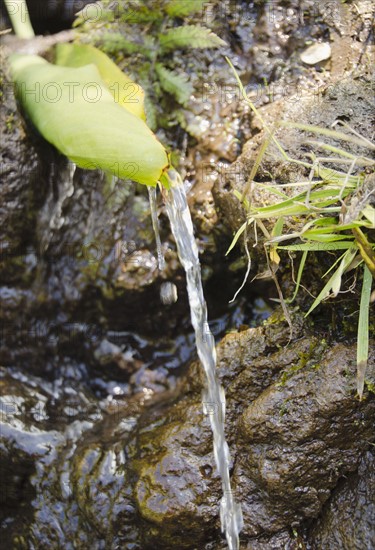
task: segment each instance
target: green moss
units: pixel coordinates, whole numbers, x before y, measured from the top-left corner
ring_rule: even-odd
[[[12,113],[8,115],[5,120],[7,132],[12,132],[14,127],[15,118],[15,114],[13,113]]]
[[[375,382],[366,379],[365,382],[365,387],[367,388],[368,392],[375,394]]]
[[[300,359],[298,363],[292,365],[287,369],[282,372],[279,380],[278,385],[282,387],[285,386],[286,382],[296,373],[302,369],[307,368],[316,370],[316,369],[320,368],[320,363],[315,360],[322,355],[324,351],[327,347],[327,342],[323,339],[318,344],[315,340],[310,343],[309,351],[305,352],[300,351],[298,354]]]

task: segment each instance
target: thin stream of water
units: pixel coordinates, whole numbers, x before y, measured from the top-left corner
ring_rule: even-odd
[[[231,486],[229,470],[230,460],[229,448],[226,441],[224,429],[225,411],[225,393],[216,373],[216,352],[214,338],[208,326],[207,306],[204,298],[198,250],[194,237],[193,226],[183,183],[177,171],[172,170],[168,173],[172,185],[166,196],[166,206],[172,230],[177,246],[179,258],[186,272],[187,287],[191,313],[191,320],[195,332],[197,352],[205,372],[206,378],[206,387],[203,393],[203,404],[204,412],[209,415],[213,436],[214,457],[222,482],[223,496],[220,503],[220,514],[222,531],[226,534],[229,550],[239,550],[239,533],[243,524],[241,505],[235,501]]]
[[[44,219],[47,226],[44,232],[41,244],[41,250],[45,251],[48,249],[54,230],[60,229],[65,224],[65,219],[62,214],[63,208],[66,200],[72,196],[74,192],[74,177],[76,170],[76,164],[70,161],[65,168],[59,173],[58,194],[57,201],[54,197],[52,192],[44,207],[41,216]]]
[[[157,250],[158,268],[161,273],[165,268],[165,259],[162,250],[158,221],[156,191],[156,187],[148,186],[148,190],[150,206],[152,223],[153,229],[154,231]]]

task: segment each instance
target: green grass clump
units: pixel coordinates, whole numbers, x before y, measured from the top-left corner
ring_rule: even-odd
[[[250,261],[250,257],[246,242],[248,228],[252,225],[265,235],[265,248],[270,274],[277,285],[281,302],[286,318],[290,320],[275,274],[281,261],[280,255],[284,252],[302,252],[293,296],[285,302],[291,303],[295,298],[300,287],[308,254],[330,252],[337,252],[338,256],[323,277],[328,279],[308,310],[306,316],[328,298],[336,297],[342,290],[344,275],[352,270],[362,271],[362,282],[357,339],[357,393],[362,399],[368,358],[369,336],[369,310],[372,282],[375,277],[375,244],[369,240],[369,232],[375,229],[375,209],[372,203],[375,197],[375,161],[366,155],[375,150],[375,145],[345,124],[348,133],[337,130],[290,122],[278,122],[273,129],[269,129],[248,97],[232,64],[228,61],[235,74],[244,99],[262,122],[267,136],[259,152],[243,192],[233,191],[246,210],[247,218],[235,235],[228,252],[234,247],[241,235],[245,237],[245,248]],[[265,184],[254,181],[263,156],[271,142],[275,145],[282,159],[288,162],[303,166],[310,171],[306,181],[283,184]],[[318,140],[304,140],[314,148],[307,156],[308,161],[294,159],[288,155],[274,135],[276,128],[282,126],[296,129],[317,135]],[[255,188],[263,189],[276,198],[271,206],[257,206],[251,198]],[[318,139],[324,136],[340,141],[349,142],[362,150],[363,154],[352,154],[340,147],[330,145]],[[317,156],[316,149],[324,150],[325,156]],[[271,231],[264,226],[264,221],[271,222]],[[344,166],[343,171],[331,166]],[[291,226],[299,229],[290,231]]]

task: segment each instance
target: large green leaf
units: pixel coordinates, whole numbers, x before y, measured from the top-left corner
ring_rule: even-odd
[[[109,57],[95,47],[89,45],[63,43],[56,45],[56,53],[55,64],[67,67],[81,67],[90,64],[94,64],[97,68],[101,77],[116,101],[118,103],[132,113],[146,121],[144,106],[144,92],[141,86],[133,81],[123,72],[119,68]]]
[[[120,106],[115,100],[103,81],[96,66],[92,64],[77,68],[70,68],[53,65],[38,56],[13,54],[9,60],[19,99],[28,116],[44,138],[80,167],[88,169],[98,168],[112,173],[121,178],[130,178],[140,183],[155,186],[169,165],[168,157],[164,148],[142,119]]]

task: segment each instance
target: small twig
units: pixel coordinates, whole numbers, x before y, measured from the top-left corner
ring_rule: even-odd
[[[72,41],[76,36],[76,30],[66,30],[55,34],[47,36],[38,36],[28,39],[24,39],[8,34],[2,39],[3,44],[10,53],[14,53],[38,55],[42,54],[58,43],[62,43]]]

